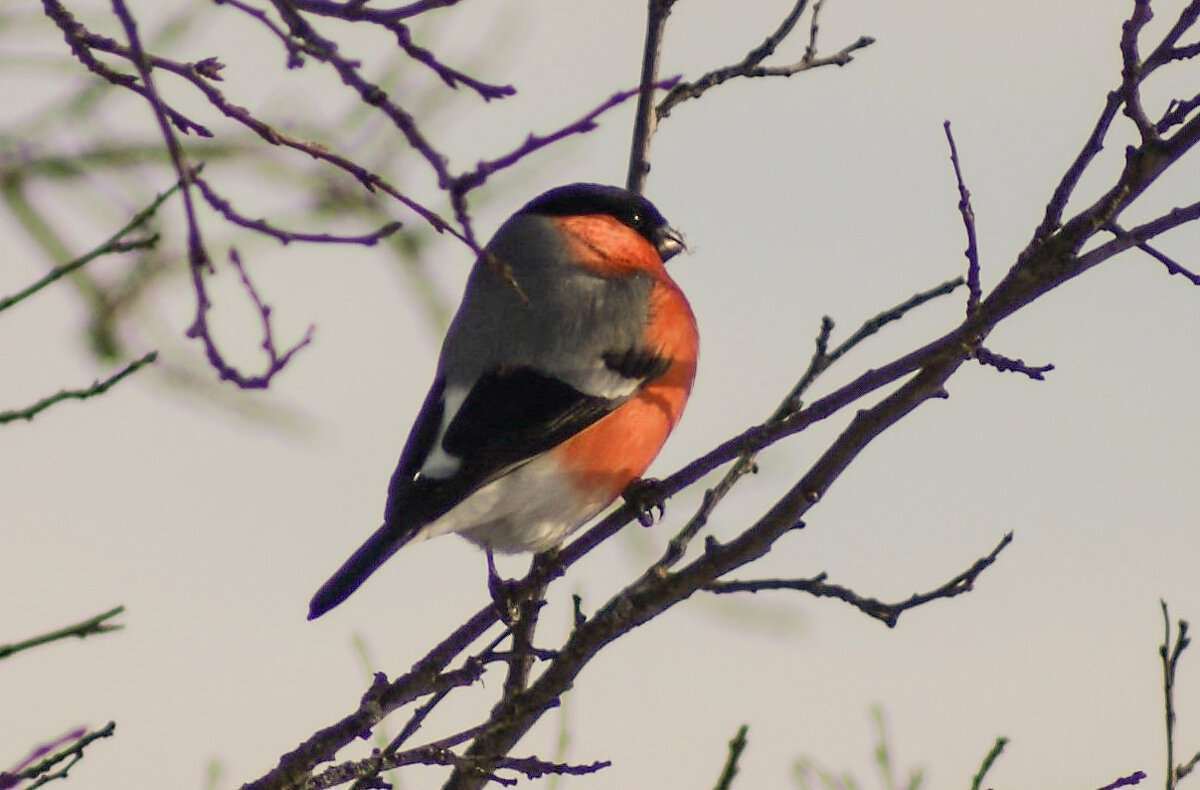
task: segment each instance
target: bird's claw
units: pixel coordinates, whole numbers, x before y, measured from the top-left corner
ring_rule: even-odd
[[[512,626],[519,618],[520,610],[520,602],[517,593],[518,581],[501,578],[496,568],[492,551],[488,549],[486,553],[487,557],[488,572],[487,585],[497,613],[501,620],[508,626]]]
[[[623,493],[624,499],[635,512],[638,522],[644,527],[651,527],[655,520],[653,512],[657,508],[660,521],[665,514],[665,500],[667,495],[663,483],[659,480],[651,478],[644,478],[632,482],[628,485]]]

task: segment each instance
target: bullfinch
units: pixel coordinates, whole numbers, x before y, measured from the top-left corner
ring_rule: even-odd
[[[698,355],[698,328],[686,298],[664,268],[664,262],[685,248],[682,240],[648,199],[619,187],[576,183],[541,194],[504,223],[485,248],[469,276],[463,299],[446,335],[432,385],[407,440],[389,486],[383,523],[311,599],[309,620],[340,604],[404,544],[447,533],[458,533],[491,552],[541,552],[557,547],[569,534],[611,504],[649,465],[680,418],[692,386]]]

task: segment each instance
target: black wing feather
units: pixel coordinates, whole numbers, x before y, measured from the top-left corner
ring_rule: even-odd
[[[445,381],[435,382],[418,417],[390,483],[384,523],[317,592],[310,605],[309,620],[321,615],[350,596],[370,575],[424,526],[442,515],[479,488],[527,460],[550,449],[604,417],[625,400],[588,395],[558,379],[525,367],[496,370],[481,377],[470,390],[442,439],[442,448],[462,462],[456,473],[444,479],[418,475],[433,446],[443,417]],[[654,355],[636,351],[605,353],[605,365],[626,378],[656,378],[670,363]]]

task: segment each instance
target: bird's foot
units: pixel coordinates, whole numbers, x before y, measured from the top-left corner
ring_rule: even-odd
[[[667,495],[662,481],[652,478],[645,478],[631,482],[623,492],[624,499],[634,510],[637,515],[638,522],[644,527],[651,527],[655,520],[653,511],[657,508],[659,520],[665,515],[665,500]]]
[[[497,571],[492,550],[488,548],[486,552],[488,568],[488,589],[499,617],[506,625],[511,626],[516,622],[520,614],[520,583],[516,580],[510,580],[502,578]]]

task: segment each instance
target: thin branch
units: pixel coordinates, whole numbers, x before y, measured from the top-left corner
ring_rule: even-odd
[[[430,51],[416,44],[412,39],[411,29],[402,21],[416,15],[407,9],[388,9],[370,8],[364,3],[355,4],[325,0],[292,0],[292,4],[298,9],[319,15],[340,19],[349,22],[362,21],[380,26],[392,33],[400,46],[409,57],[429,68],[450,88],[457,88],[460,84],[473,90],[486,101],[503,98],[516,94],[516,89],[511,85],[494,85],[479,81],[443,63]]]
[[[42,0],[45,13],[60,28],[73,54],[87,69],[111,83],[135,92],[153,103],[156,99],[153,89],[144,80],[140,85],[134,76],[116,71],[98,60],[91,51],[95,44],[86,28],[75,19],[58,0]],[[202,137],[213,137],[211,131],[171,107],[162,104],[161,111],[174,127],[184,134],[195,133]]]
[[[1160,119],[1155,125],[1155,130],[1161,135],[1173,128],[1186,122],[1190,114],[1200,106],[1200,93],[1187,100],[1172,100]]]
[[[1187,223],[1200,219],[1200,201],[1185,206],[1176,208],[1164,215],[1122,233],[1118,234],[1116,238],[1100,245],[1075,259],[1075,265],[1082,271],[1093,267],[1129,249],[1136,247],[1141,248],[1147,240]],[[1179,266],[1177,271],[1168,266],[1168,271],[1173,274],[1181,274],[1196,284],[1200,284],[1192,273]],[[1112,220],[1103,225],[1111,231],[1120,227]]]
[[[370,233],[354,236],[348,236],[322,233],[316,234],[281,230],[271,225],[264,219],[249,219],[235,210],[230,202],[218,195],[211,185],[194,170],[192,176],[193,182],[210,206],[233,224],[273,237],[285,244],[295,241],[306,242],[352,244],[372,246],[399,230],[403,225],[399,222],[390,222]]]
[[[999,736],[982,762],[979,770],[973,778],[971,785],[971,790],[981,790],[984,779],[1007,745],[1009,739]]]
[[[271,317],[271,309],[263,300],[250,278],[236,250],[232,248],[229,252],[229,261],[235,269],[244,289],[252,301],[260,317],[262,337],[260,345],[267,357],[267,363],[262,373],[249,376],[227,362],[219,350],[208,326],[207,315],[212,306],[204,281],[205,273],[201,267],[192,267],[194,285],[197,296],[197,311],[193,324],[187,331],[187,336],[202,341],[209,363],[222,379],[232,382],[241,389],[264,389],[269,386],[274,377],[284,370],[296,353],[311,343],[316,328],[310,325],[302,338],[284,352],[280,352],[275,342]]]
[[[479,679],[480,673],[463,672],[439,674],[499,619],[495,606],[490,602],[432,649],[405,674],[388,683],[383,675],[379,674],[355,711],[334,724],[319,731],[294,750],[282,756],[277,767],[259,779],[243,785],[242,790],[280,790],[295,787],[295,777],[306,777],[317,765],[332,760],[338,751],[371,729],[393,711],[425,695],[434,694],[450,686],[469,685]]]
[[[641,87],[617,92],[599,104],[580,118],[545,135],[530,134],[522,144],[509,153],[491,160],[478,163],[475,168],[455,178],[451,188],[454,193],[463,194],[482,185],[491,174],[508,167],[532,153],[568,137],[589,132],[597,128],[597,118],[641,93]],[[650,90],[669,89],[677,83],[678,77],[651,83]]]
[[[1197,761],[1195,757],[1185,766],[1176,766],[1174,758],[1176,718],[1174,700],[1178,663],[1183,651],[1191,644],[1188,634],[1189,624],[1183,620],[1178,621],[1173,643],[1171,623],[1167,603],[1160,601],[1164,622],[1164,641],[1159,650],[1163,671],[1164,704],[1166,732],[1167,790],[1173,790],[1181,778],[1192,770]]]
[[[748,743],[746,737],[748,730],[748,725],[742,724],[733,738],[728,745],[728,755],[714,790],[731,790],[733,781],[738,772],[738,763]]]
[[[379,109],[393,124],[405,139],[410,148],[423,157],[436,175],[440,186],[446,187],[453,179],[448,170],[446,157],[438,151],[419,128],[415,118],[407,111],[390,99],[387,93],[377,84],[365,78],[360,72],[361,64],[342,56],[336,43],[320,34],[288,0],[271,0],[272,4],[286,24],[292,36],[307,43],[309,54],[332,67],[345,85],[351,88],[368,104]]]
[[[104,394],[123,379],[157,360],[158,352],[154,351],[128,364],[118,372],[102,380],[97,380],[90,386],[82,389],[62,390],[55,394],[42,399],[25,408],[0,412],[0,425],[20,420],[29,421],[48,408],[66,400],[84,400]]]
[[[1197,752],[1192,758],[1185,763],[1178,765],[1175,771],[1175,776],[1177,781],[1181,780],[1191,773],[1200,763],[1200,752]]]
[[[69,626],[19,642],[0,646],[0,660],[7,658],[19,652],[46,644],[51,642],[73,637],[82,639],[89,636],[112,632],[124,628],[123,624],[108,623],[108,621],[124,612],[124,606],[118,606],[108,611]]]
[[[705,591],[722,594],[776,590],[792,590],[806,592],[817,597],[832,597],[843,601],[892,628],[904,612],[935,600],[955,597],[972,590],[979,575],[995,562],[1001,551],[1010,544],[1014,536],[1010,531],[989,554],[979,559],[969,568],[938,588],[929,592],[915,594],[902,602],[890,604],[881,602],[876,599],[861,596],[848,588],[826,582],[827,574],[823,573],[809,579],[771,579],[740,581],[715,581],[700,587]]]
[[[109,722],[105,727],[94,731],[78,730],[55,742],[34,750],[30,756],[16,767],[13,772],[0,772],[0,790],[14,787],[23,782],[32,782],[20,790],[34,790],[55,780],[67,778],[69,772],[84,756],[84,749],[97,740],[111,736],[115,730],[115,722]],[[34,763],[51,749],[59,750]],[[66,762],[60,768],[54,770],[57,765]]]
[[[1107,229],[1119,239],[1131,241],[1133,245],[1164,265],[1170,275],[1179,275],[1190,281],[1194,285],[1200,285],[1200,274],[1192,272],[1178,263],[1168,256],[1144,241],[1139,241],[1139,235],[1136,231],[1132,234],[1123,230],[1119,225],[1114,223]]]
[[[961,276],[918,294],[864,322],[853,334],[830,352],[827,346],[834,326],[832,319],[824,317],[815,342],[815,350],[808,367],[796,384],[766,421],[752,430],[763,436],[770,435],[798,414],[802,407],[801,397],[819,376],[851,350],[890,323],[898,320],[912,310],[936,298],[949,294],[963,284]],[[706,491],[701,505],[691,519],[669,542],[663,555],[654,567],[661,571],[674,565],[683,557],[689,544],[706,524],[712,513],[737,482],[754,469],[754,459],[759,448],[748,443],[719,483]]]
[[[179,190],[180,186],[177,184],[164,192],[157,195],[151,203],[137,213],[120,229],[108,239],[90,251],[73,260],[55,267],[40,279],[15,294],[0,299],[0,313],[98,258],[104,255],[152,246],[158,239],[157,235],[127,243],[124,238],[130,233],[143,225],[153,216],[166,200]]]
[[[650,170],[649,150],[660,116],[655,112],[653,103],[661,56],[662,43],[667,20],[675,0],[648,0],[646,35],[643,48],[642,65],[629,162],[627,170],[626,189],[639,194],[644,193],[646,180]]]
[[[1119,778],[1113,782],[1105,786],[1097,790],[1117,790],[1122,787],[1132,786],[1138,784],[1147,777],[1145,772],[1139,770],[1125,777]]]
[[[1138,51],[1138,38],[1142,30],[1151,19],[1153,15],[1150,8],[1150,0],[1134,0],[1134,9],[1132,15],[1123,25],[1120,43],[1120,50],[1122,57],[1122,85],[1124,113],[1133,122],[1139,133],[1143,145],[1157,143],[1159,139],[1158,132],[1147,116],[1141,100],[1140,84],[1144,77],[1143,63]]]
[[[945,120],[943,126],[950,151],[950,156],[960,197],[958,208],[964,224],[967,238],[967,246],[964,252],[968,265],[967,283],[968,287],[968,297],[966,307],[967,315],[972,314],[978,307],[982,294],[980,282],[980,264],[974,213],[970,200],[970,193],[965,184],[961,168],[956,144],[951,129],[951,121]]]
[[[333,766],[312,777],[302,786],[307,790],[321,790],[354,781],[369,787],[379,787],[374,783],[381,772],[411,765],[433,765],[450,766],[469,771],[486,770],[485,775],[488,780],[507,787],[518,785],[518,780],[497,776],[496,770],[506,770],[521,774],[532,780],[551,775],[585,775],[597,773],[612,764],[608,761],[599,761],[582,765],[550,762],[534,757],[516,758],[507,756],[498,758],[485,770],[480,767],[483,761],[458,754],[445,747],[432,744],[396,753],[376,753],[369,757]]]
[[[668,93],[654,110],[658,121],[666,118],[675,107],[686,101],[698,98],[709,90],[735,78],[789,76],[812,69],[832,65],[844,66],[853,60],[853,53],[873,44],[875,40],[868,36],[862,36],[830,57],[818,57],[816,49],[817,19],[822,1],[814,6],[809,42],[803,57],[795,63],[783,66],[763,66],[762,64],[794,30],[809,1],[797,0],[780,24],[762,43],[753,49],[738,63],[710,71],[693,81],[681,83]]]
[[[984,347],[980,346],[976,351],[975,358],[981,364],[992,367],[1003,372],[1016,372],[1035,380],[1044,380],[1044,374],[1056,369],[1052,363],[1040,366],[1032,366],[1019,359],[1014,359],[995,353]]]

